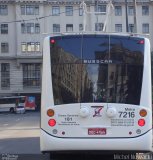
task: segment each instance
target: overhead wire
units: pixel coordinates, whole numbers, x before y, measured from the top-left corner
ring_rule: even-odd
[[[33,21],[38,20],[36,21],[47,18],[54,16],[55,15],[49,14],[49,15],[37,17],[36,18],[24,19],[22,18],[18,20],[8,21],[3,21],[1,22],[0,20],[0,23],[13,23],[24,22]],[[67,11],[63,11],[65,12],[60,12],[59,15],[69,12]],[[76,11],[80,9],[78,7],[77,9],[73,9],[73,11]]]
[[[45,20],[43,19],[49,18],[55,15],[51,14],[48,14],[50,15],[42,16],[38,16],[34,15],[35,17],[36,18],[25,19],[19,15],[20,17],[20,19],[9,21],[3,21],[1,22],[0,20],[0,24],[5,23],[9,23],[7,24],[14,23],[24,23],[32,21],[36,22],[35,21]],[[10,85],[13,86],[20,87],[18,86],[23,86],[22,82],[23,78],[24,77],[18,77],[20,76],[14,77],[13,78],[10,74]],[[59,15],[67,13],[69,11],[62,11],[64,12],[60,12]],[[73,12],[77,11],[77,9],[78,11],[80,7],[74,9],[73,7]],[[18,70],[14,69],[12,70],[10,71],[13,72],[11,71],[17,72],[15,71],[19,72],[19,73],[22,71],[17,71]],[[84,9],[83,7],[84,11],[84,12],[88,13],[88,12],[85,7]],[[86,22],[85,24],[82,26],[86,26]],[[1,74],[1,70],[0,72]]]
[[[7,23],[5,24],[17,23],[21,23],[26,24],[26,22],[34,21],[35,22],[37,21],[38,22],[41,20],[52,17],[55,17],[53,16],[55,15],[51,14],[44,16],[38,16],[34,15],[35,17],[36,18],[24,19],[18,12],[17,10],[17,14],[19,18],[20,16],[20,19],[9,21],[0,21],[0,25],[1,24],[5,23],[3,24]],[[59,12],[59,15],[67,13],[69,11],[62,11],[64,12]],[[71,10],[74,12],[80,9],[78,8],[76,9]],[[31,36],[32,34],[32,39],[35,39],[35,37],[32,33]],[[33,24],[35,25],[35,23]],[[40,34],[39,35],[40,37]]]

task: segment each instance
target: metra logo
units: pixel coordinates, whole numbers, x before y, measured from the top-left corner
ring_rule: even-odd
[[[94,113],[93,117],[101,117],[102,116],[101,113],[104,106],[91,106],[96,109],[94,109]]]

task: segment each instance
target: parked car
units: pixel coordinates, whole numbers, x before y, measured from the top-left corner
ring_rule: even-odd
[[[23,113],[21,114],[25,113],[25,107],[23,106],[17,106],[15,112],[18,113]]]

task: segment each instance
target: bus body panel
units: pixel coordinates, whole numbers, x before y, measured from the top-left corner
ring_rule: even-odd
[[[141,98],[140,105],[146,106],[150,108],[152,108],[152,99],[149,97],[152,97],[152,90],[149,88],[152,86],[151,77],[151,61],[150,46],[149,40],[145,38],[145,42],[144,53],[145,53],[144,60],[143,78],[142,85]]]
[[[44,43],[43,54],[47,54],[46,56],[43,56],[43,63],[45,63],[45,65],[43,65],[42,70],[43,68],[42,77],[42,83],[43,81],[42,86],[43,90],[42,91],[42,96],[41,96],[43,100],[42,102],[41,100],[41,109],[43,110],[48,106],[54,106],[53,95],[52,89],[51,76],[51,70],[47,68],[51,65],[50,58],[50,54],[48,54],[50,52],[50,48],[49,37],[48,37],[44,39]],[[50,91],[49,93],[46,91]],[[42,112],[41,115],[42,116],[43,116]]]
[[[124,151],[122,150],[133,151],[152,151],[152,140],[151,142],[152,134],[152,130],[151,130],[144,135],[136,138],[130,138],[124,139],[126,138],[116,139],[118,138],[112,139],[83,139],[77,138],[79,139],[73,139],[59,138],[53,137],[48,134],[42,130],[41,131],[41,135],[40,139],[41,147],[41,151],[72,151],[79,150],[77,151],[84,150],[119,150]]]
[[[66,104],[53,104],[59,102],[54,99],[53,90],[52,75],[50,67],[52,65],[51,61],[50,48],[50,37],[46,37],[44,41],[43,54],[43,63],[42,90],[41,113],[41,133],[40,140],[41,151],[47,151],[74,150],[140,150],[151,151],[152,145],[152,117],[151,96],[151,92],[150,85],[151,87],[150,47],[149,40],[144,37],[144,55],[142,85],[140,97],[140,104],[131,104],[103,102],[99,103],[94,102],[90,103],[86,103],[82,102]],[[52,117],[47,116],[47,109],[53,109],[56,114]],[[56,124],[53,128],[48,124],[50,119],[56,120]],[[140,116],[140,110],[144,109],[147,111],[147,115],[144,117]],[[143,126],[138,125],[140,119],[144,119],[145,123]],[[108,67],[107,70],[114,71],[111,69],[115,67]],[[69,96],[67,93],[65,96]],[[62,53],[64,51],[61,49]],[[139,68],[136,70],[139,71]],[[135,98],[133,95],[133,99]]]
[[[44,117],[41,121],[42,121],[43,125],[42,125],[46,132],[55,137],[60,138],[95,138],[99,137],[104,138],[115,138],[119,137],[121,138],[126,137],[131,138],[143,135],[151,129],[152,129],[151,124],[152,124],[150,119],[150,121],[146,120],[152,118],[151,109],[148,108],[143,106],[139,106],[122,104],[115,104],[111,103],[107,105],[108,104],[102,103],[84,103],[82,104],[76,104],[60,105],[53,107],[45,108],[46,110],[43,110],[42,113]],[[53,117],[50,117],[46,116],[47,111],[49,109],[51,108],[53,109],[55,113],[54,118],[56,121],[56,125],[52,127],[48,125],[48,121]],[[148,114],[147,115],[144,119],[145,119],[145,126],[140,126],[139,127],[138,122],[141,117],[139,113],[141,109],[145,109],[146,110]],[[114,108],[116,111],[116,115],[113,117],[109,117],[108,113],[107,113],[109,108]],[[84,106],[87,111],[89,112],[87,116],[83,117],[80,112],[81,112],[80,105]],[[103,131],[98,131],[96,132],[101,132],[96,134],[95,130],[99,130],[99,128]],[[54,130],[56,130],[56,133],[54,133]],[[66,134],[61,134],[64,132]],[[97,112],[100,111],[99,113]]]
[[[10,111],[10,108],[14,108],[15,111],[15,104],[0,104],[0,112],[6,111]]]

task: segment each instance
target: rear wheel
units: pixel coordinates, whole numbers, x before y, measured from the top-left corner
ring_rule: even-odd
[[[14,113],[14,108],[10,108],[10,112],[13,113]]]

